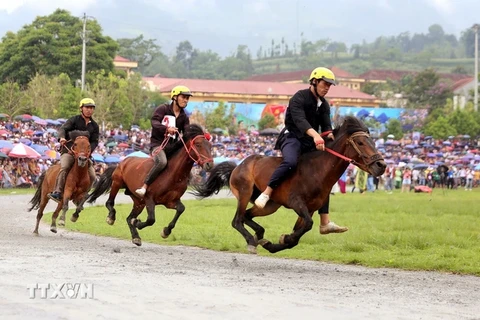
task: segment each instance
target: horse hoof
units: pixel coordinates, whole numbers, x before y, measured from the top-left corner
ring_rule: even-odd
[[[132,241],[132,243],[138,246],[141,246],[142,244],[141,239],[139,238],[133,238]]]
[[[36,230],[37,231],[33,231],[33,235],[35,236],[39,236],[39,232]]]
[[[264,246],[269,243],[271,242],[265,239],[260,239],[258,242],[259,245]]]
[[[58,222],[58,226],[64,227],[65,225],[65,221],[63,220],[59,220]]]
[[[78,216],[76,216],[72,215],[70,221],[72,222],[76,222],[78,220]]]
[[[115,221],[115,220],[108,217],[106,219],[107,224],[112,225],[114,225]]]
[[[164,228],[160,233],[161,237],[164,239],[168,238],[170,234],[170,232],[166,232],[168,231],[166,229],[168,228]]]
[[[51,232],[56,233],[57,233],[57,228],[55,227],[51,227],[50,230]]]
[[[248,253],[253,254],[257,254],[257,250],[255,246],[251,245],[247,245],[247,247]]]

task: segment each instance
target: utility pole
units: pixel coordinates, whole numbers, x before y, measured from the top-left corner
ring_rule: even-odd
[[[82,41],[82,60],[81,79],[81,91],[83,92],[85,88],[85,83],[86,63],[86,40],[87,42],[86,35],[86,24],[87,18],[86,13],[84,13],[83,18],[83,30],[81,35]]]
[[[480,28],[480,24],[475,24],[472,28],[475,32],[475,44],[474,49],[475,47],[474,58],[475,59],[474,66],[474,111],[478,113],[478,61],[478,32]]]

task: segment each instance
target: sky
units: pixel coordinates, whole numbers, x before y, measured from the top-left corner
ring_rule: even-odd
[[[228,0],[86,0],[76,1],[54,0],[0,0],[0,37],[9,31],[17,32],[23,26],[32,22],[36,16],[50,15],[57,8],[64,9],[79,17],[85,13],[90,17],[96,19],[103,28],[105,34],[115,39],[122,38],[132,38],[142,34],[148,39],[155,39],[166,55],[173,55],[179,42],[186,40],[190,41],[194,47],[203,50],[211,50],[225,56],[234,53],[238,45],[247,45],[255,58],[259,46],[270,47],[272,39],[278,44],[283,37],[292,49],[294,43],[300,43],[303,33],[303,39],[313,41],[320,39],[326,39],[345,42],[348,46],[365,40],[371,42],[379,36],[395,36],[403,32],[416,33],[428,33],[428,27],[434,24],[440,24],[446,33],[460,37],[461,32],[480,22],[480,1],[476,0],[335,0],[329,1],[315,0],[244,0],[240,1]]]

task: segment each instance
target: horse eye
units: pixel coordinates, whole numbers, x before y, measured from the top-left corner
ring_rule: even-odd
[[[359,143],[358,141],[358,145],[363,146],[364,144],[364,143],[360,141]]]

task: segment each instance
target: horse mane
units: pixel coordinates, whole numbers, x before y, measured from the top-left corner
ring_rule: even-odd
[[[203,135],[205,133],[204,132],[201,126],[197,124],[190,124],[186,126],[185,126],[182,138],[183,138],[184,142],[186,143],[195,137],[199,135]],[[165,149],[165,153],[167,158],[170,158],[180,150],[185,147],[180,139],[178,139],[175,143],[171,145],[167,145]]]
[[[74,141],[77,137],[82,136],[84,136],[88,138],[90,137],[90,133],[87,131],[78,130],[74,130],[69,133],[70,140]]]
[[[333,133],[335,137],[336,138],[340,131],[347,134],[350,135],[356,132],[362,131],[368,133],[369,133],[369,131],[367,127],[359,118],[352,116],[343,116],[345,117],[340,117],[335,123]]]

